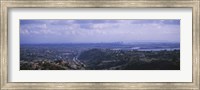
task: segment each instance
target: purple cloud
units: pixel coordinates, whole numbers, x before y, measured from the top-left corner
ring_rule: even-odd
[[[99,19],[95,20],[64,20],[36,20],[32,19],[34,20],[20,20],[20,43],[70,43],[75,42],[73,43],[98,42],[117,42],[121,41],[126,42],[136,42],[145,41],[158,42],[156,41],[163,42],[180,42],[180,20],[103,20]]]

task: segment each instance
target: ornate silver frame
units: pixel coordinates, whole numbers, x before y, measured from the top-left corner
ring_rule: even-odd
[[[195,90],[199,90],[200,88],[200,60],[200,22],[200,0],[136,0],[82,0],[0,0],[1,11],[0,22],[1,20],[0,29],[0,80],[1,84],[0,85],[0,89],[4,90],[15,89],[25,89],[23,90],[32,89],[70,89],[68,90],[75,89],[92,89],[90,90],[99,89],[105,90],[108,89],[137,89],[135,90],[142,89],[167,89],[176,90],[180,89]],[[132,7],[139,8],[139,7],[146,8],[155,8],[159,7],[166,8],[181,8],[185,7],[192,8],[193,20],[193,53],[192,58],[193,58],[192,62],[193,66],[193,79],[191,83],[182,82],[178,83],[167,82],[157,83],[158,82],[152,83],[139,83],[141,82],[135,83],[137,82],[129,83],[110,83],[106,82],[102,83],[92,83],[94,82],[86,83],[20,83],[8,82],[8,48],[8,9],[11,8],[28,8],[26,7],[36,8],[34,7],[41,8],[63,8],[77,7],[82,8],[86,7],[97,8],[113,7],[128,8]]]

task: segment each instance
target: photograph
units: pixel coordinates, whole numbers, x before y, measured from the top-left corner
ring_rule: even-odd
[[[156,90],[200,90],[200,34],[200,0],[112,0],[27,0],[0,0],[0,22],[0,79],[0,90],[82,90]]]
[[[22,19],[19,20],[20,26],[20,70],[180,70],[180,19]]]

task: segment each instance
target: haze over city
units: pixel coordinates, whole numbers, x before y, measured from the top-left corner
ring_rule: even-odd
[[[139,42],[180,42],[180,20],[114,20],[104,20],[100,19],[94,20],[84,20],[86,19],[78,20],[68,20],[64,19],[60,20],[56,20],[51,19],[47,20],[36,20],[32,19],[28,20],[29,19],[25,20],[20,20],[20,44],[24,44],[57,43],[101,43],[122,42],[126,43]]]
[[[86,19],[78,20],[40,20],[28,19],[26,20],[20,20],[20,70],[180,70],[180,20],[115,20],[99,20],[84,20]]]

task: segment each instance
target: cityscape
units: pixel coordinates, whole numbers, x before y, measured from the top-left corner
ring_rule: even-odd
[[[20,70],[180,70],[180,20],[66,20],[20,20]]]

